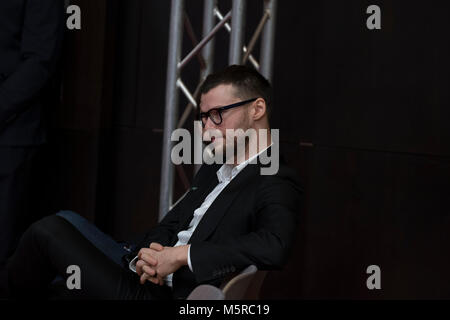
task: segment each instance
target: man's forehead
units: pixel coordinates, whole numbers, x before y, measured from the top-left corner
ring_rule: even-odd
[[[213,88],[207,92],[201,95],[200,102],[200,107],[201,111],[206,111],[213,108],[226,105],[232,103],[236,100],[235,91],[231,84],[225,84],[227,85],[222,84]]]

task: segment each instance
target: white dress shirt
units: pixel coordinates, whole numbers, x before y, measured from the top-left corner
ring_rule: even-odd
[[[222,191],[237,175],[240,172],[253,160],[267,149],[266,148],[244,162],[236,166],[229,164],[223,164],[216,174],[219,182],[218,184],[206,198],[199,208],[196,209],[187,230],[180,231],[178,234],[178,240],[174,247],[179,246],[186,245],[206,212],[214,201]],[[136,273],[136,268],[137,256],[130,262],[129,268]],[[173,274],[166,275],[165,281],[166,285],[172,287],[172,282]],[[191,271],[193,271],[190,256],[190,245],[188,248],[188,265]]]

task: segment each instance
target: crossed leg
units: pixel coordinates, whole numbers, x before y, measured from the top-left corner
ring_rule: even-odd
[[[54,215],[45,218],[33,224],[22,237],[16,251],[6,264],[6,283],[0,284],[0,286],[7,286],[10,297],[25,297],[41,298],[54,278],[58,275],[66,279],[71,274],[67,274],[67,268],[72,265],[79,266],[81,273],[81,289],[66,290],[65,296],[90,299],[172,299],[171,288],[164,286],[159,286],[149,282],[143,285],[139,284],[139,277],[119,264],[120,247],[108,246],[112,240],[102,233],[92,225],[81,228],[77,223],[59,215]],[[89,232],[85,227],[94,229]],[[82,232],[92,235],[87,237]],[[110,254],[106,251],[111,249]]]

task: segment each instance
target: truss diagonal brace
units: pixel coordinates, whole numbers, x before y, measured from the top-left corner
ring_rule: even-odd
[[[243,59],[243,64],[245,64],[255,45],[259,37],[263,30],[264,26],[269,18],[270,18],[270,12],[269,10],[265,10],[264,16],[262,18],[259,24],[252,37],[248,47]]]
[[[177,81],[177,85],[181,90],[192,105],[196,108],[197,106],[197,104],[194,98],[190,92],[184,84],[181,79],[178,79]]]
[[[213,37],[224,25],[231,17],[231,11],[230,11],[219,24],[216,25],[206,37],[202,39],[200,43],[178,64],[178,67],[179,71],[201,50]]]

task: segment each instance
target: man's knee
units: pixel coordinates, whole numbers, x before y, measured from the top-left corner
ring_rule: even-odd
[[[55,214],[58,216],[65,218],[82,218],[79,214],[73,211],[67,210],[62,210]]]
[[[89,223],[87,219],[75,212],[68,210],[65,210],[58,212],[56,215],[64,219],[69,222],[73,225],[75,226],[79,226],[85,224],[85,223]]]
[[[55,231],[61,228],[65,222],[63,218],[57,215],[50,215],[39,220],[35,222],[31,225],[26,233],[28,233],[32,236],[34,240],[45,239],[50,236],[54,236]]]

